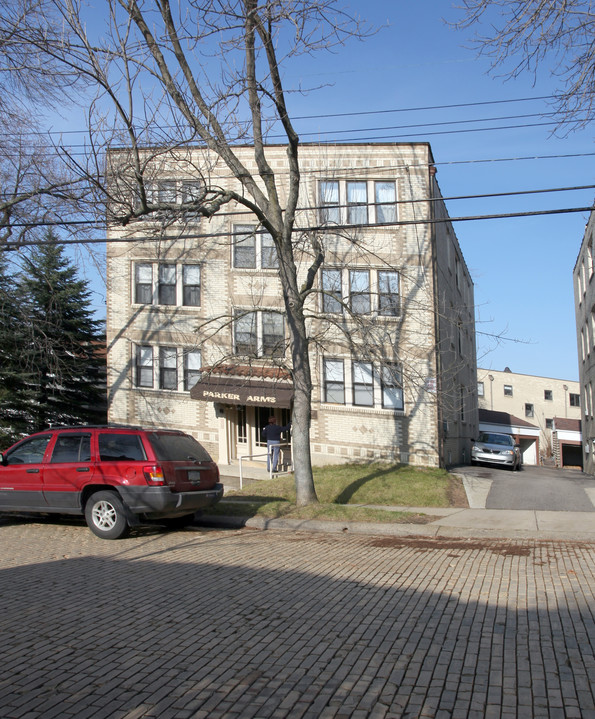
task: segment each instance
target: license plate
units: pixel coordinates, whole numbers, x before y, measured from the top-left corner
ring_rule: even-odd
[[[189,470],[188,473],[188,480],[191,482],[199,482],[201,477],[200,472],[201,471],[195,470]]]

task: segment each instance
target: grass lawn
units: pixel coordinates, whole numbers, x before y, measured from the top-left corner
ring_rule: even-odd
[[[362,464],[332,465],[314,468],[314,482],[320,504],[301,507],[295,506],[295,484],[293,475],[267,480],[255,480],[242,490],[227,490],[223,502],[208,510],[208,514],[247,516],[256,516],[272,518],[319,519],[342,521],[391,522],[424,523],[434,518],[423,514],[405,511],[393,511],[376,507],[436,507],[467,506],[464,491],[459,480],[441,469],[425,468],[374,463]]]

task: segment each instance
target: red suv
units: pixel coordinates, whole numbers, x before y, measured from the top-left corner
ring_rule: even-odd
[[[98,536],[107,539],[117,539],[127,535],[131,526],[140,525],[143,520],[162,519],[168,524],[181,526],[192,519],[196,511],[214,504],[223,496],[223,485],[219,483],[219,470],[207,451],[191,436],[177,431],[125,427],[81,426],[50,429],[27,437],[0,455],[0,511],[84,515],[89,528]]]

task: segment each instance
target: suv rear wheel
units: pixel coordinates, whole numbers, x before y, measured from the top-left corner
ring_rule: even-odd
[[[85,519],[92,532],[103,539],[117,539],[125,537],[129,532],[129,527],[124,506],[117,494],[109,491],[100,491],[95,493],[90,497],[85,506]]]

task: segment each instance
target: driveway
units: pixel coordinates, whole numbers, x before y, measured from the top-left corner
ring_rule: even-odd
[[[524,466],[518,473],[499,467],[477,466],[456,467],[456,473],[463,476],[468,493],[475,494],[475,507],[482,506],[487,509],[595,512],[595,478],[578,470],[531,466]]]

